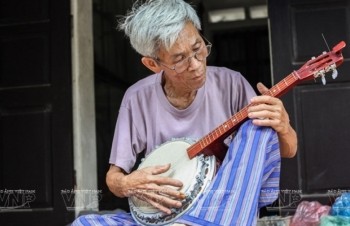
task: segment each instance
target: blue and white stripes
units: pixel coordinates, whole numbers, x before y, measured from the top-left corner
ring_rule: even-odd
[[[215,178],[208,190],[192,209],[187,214],[183,216],[181,222],[192,225],[255,225],[259,208],[273,202],[278,197],[280,169],[280,154],[277,135],[271,128],[254,126],[250,120],[242,125],[231,144],[226,157]]]
[[[207,226],[225,226],[230,225],[241,226],[248,226],[255,225],[257,220],[259,208],[272,203],[277,198],[279,189],[280,165],[280,154],[277,135],[275,131],[268,127],[257,127],[249,120],[242,125],[231,143],[226,156],[213,181],[206,191],[202,195],[191,209],[178,220],[178,222],[190,225]],[[93,216],[81,217],[76,220],[73,225],[136,225],[129,214],[125,213],[118,213],[107,220],[105,216]],[[96,217],[102,221],[110,224],[98,224],[99,220]]]

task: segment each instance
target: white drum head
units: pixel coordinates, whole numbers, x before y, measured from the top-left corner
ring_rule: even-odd
[[[179,190],[184,193],[186,197],[182,202],[182,207],[178,208],[172,208],[172,213],[168,215],[162,212],[148,203],[135,197],[130,197],[129,199],[130,211],[135,221],[143,225],[166,225],[172,223],[186,212],[193,205],[210,183],[216,172],[216,163],[215,156],[207,156],[201,155],[197,156],[190,160],[187,153],[187,149],[192,143],[188,140],[176,140],[164,144],[152,152],[140,165],[138,169],[150,166],[161,165],[169,163],[171,164],[170,170],[160,175],[177,179],[183,182],[183,187]]]
[[[149,155],[146,158],[140,165],[137,169],[141,169],[150,166],[160,165],[164,165],[170,163],[171,165],[170,169],[166,172],[159,175],[166,177],[170,177],[179,180],[184,184],[180,191],[186,194],[186,190],[191,186],[191,182],[195,176],[197,168],[198,160],[197,158],[189,159],[187,153],[187,149],[190,145],[189,143],[181,140],[174,142],[169,142],[164,144],[158,148]],[[133,196],[132,200],[142,212],[147,213],[155,213],[160,211],[148,203],[137,198]],[[167,189],[166,185],[163,189]],[[171,187],[172,189],[176,189],[175,187]]]

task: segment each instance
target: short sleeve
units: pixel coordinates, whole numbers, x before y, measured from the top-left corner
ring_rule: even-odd
[[[140,151],[135,150],[144,150],[144,145],[139,138],[137,128],[134,123],[133,117],[129,109],[122,106],[120,108],[115,130],[109,163],[117,166],[129,173],[134,165],[136,161],[137,156]]]

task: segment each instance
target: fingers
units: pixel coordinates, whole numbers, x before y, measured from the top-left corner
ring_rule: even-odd
[[[278,100],[272,100],[269,98],[260,98],[259,100],[255,100],[255,102],[251,102],[256,104],[251,106],[248,109],[248,117],[252,119],[257,118],[282,119],[280,118],[282,118],[285,111],[282,102]],[[263,100],[268,100],[266,101]]]
[[[279,130],[278,128],[282,125],[280,120],[271,118],[272,119],[268,118],[256,118],[258,119],[253,119],[253,124],[259,126],[269,126],[273,128],[277,131]]]
[[[154,201],[150,198],[144,196],[143,199],[144,197],[144,201],[146,201],[153,206],[163,212],[167,214],[171,214],[171,210],[161,202],[158,200],[159,201]]]
[[[171,212],[170,208],[178,208],[182,206],[181,200],[185,198],[185,195],[179,192],[163,187],[164,188],[153,189],[155,190],[147,189],[138,189],[133,191],[133,195],[138,198],[147,202],[156,208],[168,214],[172,213]],[[171,193],[172,197],[170,196],[169,196]],[[174,197],[178,197],[174,199],[173,198]]]
[[[150,167],[151,171],[151,174],[154,175],[160,174],[165,172],[169,170],[171,165],[170,166],[170,162],[169,164],[154,166],[155,167]]]
[[[285,131],[289,124],[289,117],[287,113],[281,100],[271,96],[263,95],[261,96],[256,96],[251,99],[251,105],[248,109],[248,117],[253,119],[253,124],[260,126],[268,126],[272,127],[275,131],[280,132]],[[257,86],[260,92],[265,93],[267,88],[263,84],[259,83]]]
[[[183,183],[181,181],[167,177],[160,176],[158,175],[167,172],[170,168],[170,164],[165,164],[167,165],[162,165],[150,167],[148,167],[140,170],[144,170],[146,172],[150,172],[147,176],[147,181],[150,183],[154,183],[160,185],[168,185],[176,187],[182,187],[183,185]]]
[[[282,101],[279,99],[275,97],[264,95],[260,96],[256,96],[251,99],[251,101],[252,105],[256,105],[266,103],[264,104],[275,105],[283,105]]]
[[[137,190],[141,190],[159,194],[169,196],[167,197],[172,197],[175,199],[184,199],[185,197],[184,193],[174,189],[172,187],[168,186],[161,186],[157,184],[153,183],[149,183],[139,187]]]
[[[269,90],[266,86],[259,82],[257,85],[257,88],[260,94],[264,94],[265,93]]]
[[[161,176],[161,174],[167,172],[170,168],[170,163],[165,165],[153,166],[144,168],[133,172],[133,176],[129,179],[138,183],[131,183],[134,185],[129,188],[128,196],[134,196],[138,198],[147,202],[159,210],[169,214],[171,213],[171,208],[179,208],[182,204],[180,200],[186,198],[185,194],[177,190],[177,188],[181,188],[184,184],[180,181],[169,177]]]
[[[284,110],[284,106],[283,105],[278,103],[279,102],[274,102],[277,104],[270,104],[262,102],[262,103],[255,105],[250,106],[248,110],[248,113],[253,112],[267,110],[267,111],[282,112]]]
[[[256,110],[252,112],[250,112],[248,113],[248,117],[252,119],[272,119],[270,120],[276,119],[280,120],[282,118],[281,116],[281,112],[273,109],[274,108],[264,108],[260,110]]]
[[[160,185],[167,185],[179,188],[181,188],[183,185],[184,184],[180,181],[176,179],[168,178],[170,177],[153,176],[149,176],[149,182],[154,183]]]
[[[184,194],[177,190],[183,186],[183,183],[179,180],[164,176],[162,174],[170,170],[170,163],[165,165],[147,167],[135,171],[128,176],[128,197],[134,196],[145,201],[149,203],[153,206],[166,213],[171,213],[169,208],[176,208],[181,207],[182,204],[180,200],[186,198]]]

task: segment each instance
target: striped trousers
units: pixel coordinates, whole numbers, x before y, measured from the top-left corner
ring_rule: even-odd
[[[230,145],[225,158],[214,179],[207,189],[189,211],[175,222],[196,226],[226,226],[230,225],[245,226],[256,225],[259,208],[272,203],[277,198],[279,190],[280,164],[280,155],[278,139],[275,131],[268,127],[255,127],[249,119],[240,128]],[[106,215],[88,215],[79,217],[73,222],[72,226],[85,225],[138,225],[129,213],[121,213]]]

